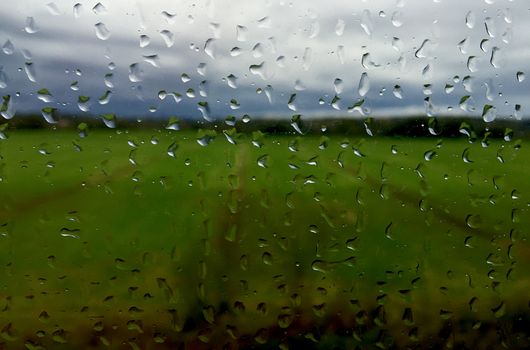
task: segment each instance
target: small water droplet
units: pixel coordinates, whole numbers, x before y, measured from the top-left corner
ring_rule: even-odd
[[[162,38],[166,46],[167,47],[169,48],[173,46],[174,44],[174,35],[171,31],[167,30],[162,30],[161,32],[160,30],[160,35]]]
[[[33,17],[27,17],[26,20],[24,30],[29,34],[33,34],[39,31],[39,29],[36,25],[35,21]]]
[[[96,15],[100,15],[107,14],[107,8],[100,2],[98,2],[92,9],[92,10]]]
[[[106,40],[110,38],[111,34],[110,32],[104,23],[100,22],[96,24],[95,25],[96,35],[98,39],[102,40]]]
[[[369,92],[370,86],[370,81],[367,73],[365,72],[364,71],[361,75],[361,76],[358,87],[358,92],[361,97],[363,97]]]

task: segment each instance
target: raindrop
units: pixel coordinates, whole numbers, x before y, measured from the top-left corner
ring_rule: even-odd
[[[338,46],[337,47],[337,51],[336,49],[337,56],[339,60],[340,63],[343,64],[345,63],[344,54],[344,46],[340,45]]]
[[[141,82],[143,79],[143,71],[140,66],[139,63],[134,63],[129,66],[129,72],[128,76],[130,81],[133,82]]]
[[[27,16],[24,30],[29,34],[33,34],[39,31],[38,27],[36,25],[35,21],[33,17],[28,17]]]
[[[415,57],[420,58],[426,58],[431,56],[432,55],[432,51],[434,47],[433,43],[428,39],[425,39],[415,53]]]
[[[400,27],[403,25],[403,15],[401,11],[396,11],[392,13],[391,21],[392,25],[399,28]]]
[[[73,14],[76,19],[80,17],[83,10],[83,5],[80,3],[76,3],[73,7]]]
[[[501,66],[501,60],[500,56],[501,56],[501,49],[496,46],[492,48],[492,51],[490,60],[490,64],[495,68],[500,68]]]
[[[362,28],[368,36],[372,36],[371,35],[373,31],[373,25],[370,12],[369,10],[365,9],[362,14],[360,24]]]
[[[480,227],[482,224],[482,219],[480,215],[467,215],[466,220],[465,220],[468,227],[475,229],[480,228]]]
[[[485,53],[489,50],[490,40],[488,39],[482,39],[479,45],[481,50]]]
[[[206,74],[207,64],[205,63],[200,63],[197,67],[197,73],[201,75],[201,76],[205,76]]]
[[[266,168],[269,166],[267,165],[269,156],[266,154],[259,157],[258,156],[257,162],[258,166],[263,167],[261,168]]]
[[[166,11],[162,11],[162,18],[163,16],[167,23],[171,25],[175,23],[176,19],[176,14],[172,14]]]
[[[432,150],[429,150],[424,153],[424,158],[426,161],[430,161],[437,155],[436,151]]]
[[[236,57],[242,54],[244,52],[238,47],[234,47],[230,50],[230,54],[232,57]]]
[[[265,80],[267,79],[266,75],[265,62],[261,62],[260,64],[255,64],[250,66],[249,69],[250,73],[255,74],[253,75],[257,75],[262,78],[261,79]]]
[[[105,6],[100,2],[98,2],[92,9],[93,12],[98,15],[106,14],[108,12]]]
[[[46,107],[41,110],[43,118],[49,123],[52,124],[56,123],[56,108]]]
[[[259,58],[263,56],[263,51],[264,53],[263,46],[261,43],[257,43],[252,49],[253,57],[255,58]]]
[[[334,89],[336,94],[341,94],[343,90],[344,85],[342,79],[338,78],[337,77],[334,81]]]
[[[494,21],[491,17],[486,17],[484,22],[485,26],[486,32],[490,38],[494,38],[496,34],[496,31]]]
[[[482,117],[485,122],[492,122],[496,117],[496,109],[494,106],[487,104],[483,106]]]
[[[112,80],[113,80],[113,74],[111,73],[107,73],[104,78],[104,83],[106,87],[110,88],[114,88],[114,84]]]
[[[103,114],[101,117],[105,125],[109,128],[115,128],[116,126],[116,115],[114,114]]]
[[[358,87],[358,92],[361,97],[364,97],[368,92],[370,88],[370,82],[368,76],[369,75],[365,72],[363,72],[360,79]]]
[[[147,47],[150,43],[150,37],[147,35],[140,35],[139,47],[140,46],[142,48]]]
[[[310,47],[306,47],[304,52],[303,59],[302,57],[303,62],[302,66],[303,70],[308,71],[312,64],[312,50]]]
[[[473,11],[468,11],[465,17],[465,22],[467,27],[471,29],[475,26],[476,18],[476,17]]]
[[[338,19],[338,20],[335,27],[335,34],[338,36],[342,36],[344,33],[345,25],[345,21],[342,19]]]
[[[163,30],[159,32],[166,46],[167,47],[169,48],[173,46],[174,44],[174,35],[171,31],[167,30]]]
[[[290,110],[295,111],[297,110],[297,108],[295,104],[296,96],[296,94],[291,94],[291,95],[288,101],[287,105]]]
[[[15,49],[13,44],[8,38],[2,47],[2,51],[7,55],[11,55],[14,53],[14,49]]]
[[[6,88],[9,80],[7,74],[3,71],[3,67],[1,65],[0,67],[0,88]]]
[[[459,42],[457,45],[458,48],[462,54],[467,54],[468,49],[469,45],[469,37],[466,37],[466,38]]]
[[[101,105],[104,105],[109,103],[112,92],[109,90],[108,90],[98,99],[98,103]]]
[[[240,42],[244,42],[247,40],[247,36],[248,30],[245,26],[239,25],[237,25],[236,28],[236,40]]]
[[[392,42],[392,48],[398,52],[401,52],[404,46],[402,40],[396,37],[393,37]]]
[[[393,89],[393,94],[396,98],[401,99],[403,98],[402,89],[400,85],[395,85]]]
[[[158,55],[156,54],[152,54],[154,55],[146,55],[142,56],[145,62],[146,62],[152,65],[153,67],[160,68],[160,60]]]
[[[204,52],[213,59],[215,59],[215,55],[214,50],[215,52],[215,39],[211,38],[208,38],[210,39],[206,40],[204,48]]]
[[[90,97],[86,96],[79,96],[78,99],[78,107],[81,111],[86,112],[88,112],[90,109]]]
[[[467,67],[469,71],[473,73],[477,71],[478,71],[478,65],[479,61],[478,57],[474,56],[469,56],[467,62]]]
[[[313,39],[317,37],[320,31],[320,23],[317,21],[315,20],[311,22],[309,30],[309,39]]]
[[[37,92],[38,96],[37,95],[38,99],[46,103],[50,103],[53,102],[53,99],[51,94],[48,89],[41,89]]]
[[[422,69],[422,77],[425,79],[431,79],[432,77],[432,66],[429,64]]]
[[[106,27],[104,23],[100,22],[96,24],[95,25],[96,35],[98,39],[102,40],[106,40],[109,39],[111,34],[107,27]]]
[[[267,28],[267,29],[272,27],[272,25],[270,17],[267,16],[262,18],[257,21],[257,27],[260,28]]]
[[[239,79],[235,76],[236,75],[230,74],[226,79],[228,86],[234,89],[238,88],[237,87],[237,81]]]
[[[26,62],[24,68],[26,74],[28,78],[31,82],[36,82],[36,74],[34,64],[31,62]]]

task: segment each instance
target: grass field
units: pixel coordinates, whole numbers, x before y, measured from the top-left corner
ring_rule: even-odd
[[[530,245],[528,241],[530,190],[530,156],[522,141],[491,140],[488,147],[460,139],[255,135],[240,135],[232,145],[221,133],[205,147],[197,143],[197,131],[138,130],[119,132],[95,129],[84,139],[72,131],[12,131],[8,140],[0,141],[0,349],[37,348],[55,349],[74,348],[151,349],[176,348],[271,348],[361,348],[425,347],[484,348],[504,345],[511,349],[529,345],[527,325],[530,281]]]

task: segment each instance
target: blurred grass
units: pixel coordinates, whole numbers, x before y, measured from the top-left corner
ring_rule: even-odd
[[[94,348],[106,342],[100,338],[106,333],[110,347],[120,348],[126,338],[129,346],[169,341],[171,333],[178,339],[216,343],[237,335],[253,335],[252,344],[273,343],[280,337],[300,336],[300,329],[329,326],[336,317],[343,329],[363,329],[362,320],[390,333],[398,345],[413,341],[416,327],[419,340],[429,340],[449,320],[495,322],[527,307],[530,282],[526,273],[530,265],[526,228],[530,226],[527,173],[530,156],[517,141],[492,140],[487,148],[464,139],[331,137],[267,135],[261,148],[253,146],[249,135],[240,135],[235,146],[220,135],[205,148],[196,142],[197,133],[150,130],[118,132],[95,130],[83,140],[70,131],[17,131],[0,144],[0,326],[6,346],[43,344],[52,349],[63,341],[77,345],[82,339],[95,338]],[[347,334],[347,344],[386,342],[367,329],[361,338]],[[336,329],[325,335],[305,335],[322,343],[340,341],[330,336]],[[294,333],[274,333],[269,327],[286,328]],[[178,145],[173,158],[166,152],[172,143]],[[271,339],[259,336],[262,328],[272,332]],[[429,161],[424,155],[431,150],[437,154]],[[296,140],[297,153],[287,149]],[[93,325],[98,321],[105,325],[104,331]],[[151,343],[139,339],[149,333]],[[414,318],[403,316],[408,307]],[[468,162],[462,159],[467,148]]]

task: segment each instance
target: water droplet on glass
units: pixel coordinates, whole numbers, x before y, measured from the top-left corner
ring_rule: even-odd
[[[400,85],[395,85],[393,89],[393,94],[396,98],[401,99],[403,98],[402,89]]]
[[[48,123],[53,124],[57,122],[56,119],[56,108],[46,107],[42,109],[42,115],[43,117]]]
[[[297,108],[295,104],[297,94],[291,94],[288,101],[287,105],[290,110],[295,111],[297,110]]]
[[[39,31],[38,27],[36,25],[35,21],[33,17],[27,17],[26,20],[24,30],[29,34],[33,34]]]
[[[167,47],[169,48],[173,46],[174,44],[174,35],[171,31],[167,30],[162,30],[161,32],[160,30],[160,35],[162,38],[166,46]]]
[[[96,24],[95,25],[96,35],[98,39],[102,40],[106,40],[109,39],[111,34],[107,27],[106,27],[104,23],[100,22]]]
[[[257,21],[257,27],[260,28],[265,28],[267,29],[272,27],[272,22],[270,18],[271,17],[265,16]]]
[[[37,81],[36,76],[35,68],[33,63],[31,62],[26,62],[24,66],[24,69],[28,79],[32,82],[36,82]]]
[[[459,49],[462,54],[467,54],[469,46],[469,37],[466,37],[457,44],[458,49]]]
[[[148,63],[154,67],[159,68],[160,68],[160,60],[158,55],[156,54],[152,54],[154,55],[144,55],[142,56],[145,62]]]
[[[501,66],[501,49],[495,46],[495,47],[492,48],[492,51],[490,59],[490,64],[495,68],[500,68]]]
[[[81,111],[86,112],[88,112],[90,109],[90,97],[81,95],[81,96],[78,97],[78,107]]]
[[[471,29],[475,26],[476,18],[476,17],[473,11],[468,11],[465,17],[465,22],[467,27]]]
[[[434,46],[430,39],[425,39],[415,53],[415,57],[420,58],[424,58],[431,57]]]
[[[337,77],[334,81],[334,89],[336,94],[341,94],[343,90],[343,86],[344,86],[342,79],[338,78]]]
[[[128,76],[130,81],[133,82],[141,82],[143,79],[143,71],[140,66],[139,63],[134,63],[129,66],[129,72]]]
[[[487,104],[483,106],[482,117],[485,122],[492,122],[496,117],[496,109],[494,106]]]
[[[117,120],[116,119],[116,115],[114,114],[103,114],[101,117],[106,127],[111,128],[115,128]]]
[[[260,64],[255,64],[250,66],[249,69],[250,73],[255,74],[253,75],[257,75],[262,79],[267,81],[266,68],[265,62],[261,62]]]
[[[466,220],[465,219],[467,226],[469,226],[471,228],[476,229],[481,227],[482,223],[482,219],[480,215],[467,215]]]
[[[171,25],[175,23],[176,21],[176,14],[173,14],[166,11],[162,11],[161,13],[162,17],[166,20],[167,23]]]
[[[364,97],[368,92],[370,88],[370,83],[368,75],[365,71],[361,75],[361,76],[358,87],[358,92],[361,97]]]
[[[98,2],[92,9],[93,12],[98,15],[106,14],[108,12],[106,7],[100,2]]]
[[[304,51],[304,54],[302,58],[303,63],[302,66],[303,70],[308,71],[312,64],[312,50],[310,47],[306,47]]]
[[[365,9],[362,14],[360,24],[365,33],[370,37],[373,31],[373,25],[371,17],[371,14],[369,10]]]
[[[236,28],[236,40],[240,42],[245,42],[247,39],[247,35],[248,31],[247,27],[241,25],[237,25]]]
[[[429,150],[424,153],[424,158],[426,161],[430,161],[437,155],[436,151],[432,150]]]
[[[2,51],[7,55],[11,55],[14,53],[14,49],[15,49],[13,44],[9,39],[3,44],[2,49]]]
[[[252,49],[252,53],[254,58],[259,58],[263,56],[264,52],[263,46],[261,43],[257,43]]]
[[[403,25],[403,15],[401,11],[394,11],[392,15],[391,20],[392,25],[399,28],[400,27]]]
[[[80,3],[76,3],[73,7],[73,14],[76,19],[80,17],[83,10],[83,5]]]
[[[266,154],[259,157],[258,156],[257,162],[258,166],[263,167],[261,168],[266,168],[269,166],[267,165],[269,156]]]
[[[486,17],[484,22],[485,26],[486,32],[490,38],[494,38],[496,34],[496,30],[494,21],[495,20],[490,17]]]
[[[139,40],[139,46],[142,48],[147,47],[150,43],[150,37],[147,35],[140,35]]]
[[[204,48],[204,52],[213,59],[215,59],[215,39],[211,38],[210,38],[206,40]]]
[[[46,103],[50,103],[53,102],[53,98],[49,90],[44,88],[45,89],[41,89],[37,92],[38,96],[38,99]]]
[[[469,71],[473,73],[478,71],[478,68],[479,58],[475,56],[469,56],[467,62],[467,67]]]
[[[338,19],[335,28],[335,34],[338,36],[342,36],[344,33],[345,25],[345,21],[342,19]]]

